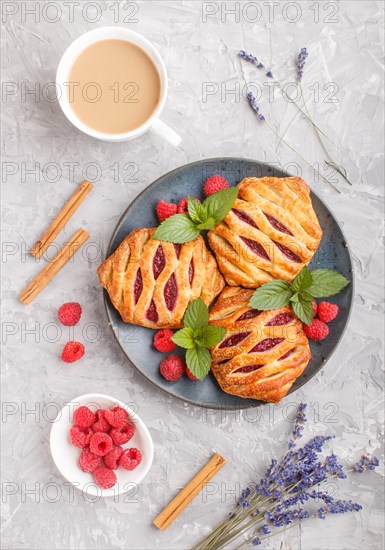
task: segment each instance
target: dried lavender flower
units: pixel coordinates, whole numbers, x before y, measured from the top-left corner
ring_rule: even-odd
[[[305,48],[302,48],[298,56],[296,65],[297,67],[297,79],[299,82],[301,81],[303,76],[304,68],[308,54],[307,48],[303,47]]]
[[[239,55],[238,53],[239,57],[240,57],[246,61],[251,63],[255,65],[258,69],[260,69],[264,68],[264,67],[263,63],[256,58],[256,57],[251,54],[249,54],[243,50],[240,50]]]
[[[379,465],[379,461],[377,457],[373,456],[372,457],[366,454],[362,456],[360,460],[353,466],[353,470],[359,473],[361,473],[368,469],[373,470]]]
[[[342,466],[338,461],[338,457],[333,453],[330,454],[332,455],[327,456],[325,460],[325,468],[328,473],[341,479],[345,479],[347,477],[344,471]]]
[[[326,441],[333,437],[317,435],[300,448],[293,449],[291,445],[281,460],[273,460],[258,484],[244,488],[237,505],[227,520],[221,524],[193,550],[203,550],[210,548],[225,549],[231,541],[253,529],[246,542],[256,546],[268,538],[282,531],[273,528],[286,528],[312,517],[323,519],[329,514],[342,514],[361,510],[361,505],[350,500],[339,500],[318,488],[320,483],[336,477],[341,478],[347,477],[336,455],[332,453],[323,459],[320,454]],[[305,414],[306,404],[302,403],[299,407],[291,441],[301,438],[306,418]],[[375,468],[379,462],[377,458],[365,455],[353,466],[353,471],[360,472]],[[253,94],[249,93],[247,98],[252,109],[259,116],[259,107]],[[318,510],[314,513],[311,509],[307,510],[305,506],[310,499],[320,502]]]
[[[304,426],[307,420],[305,412],[307,407],[307,403],[300,403],[296,419],[294,428],[292,434],[293,438],[289,440],[289,449],[295,447],[295,441],[301,438],[304,428]]]
[[[266,535],[271,533],[271,530],[270,530],[268,525],[266,523],[262,525],[259,530],[260,533]]]
[[[247,96],[247,100],[248,100],[250,106],[257,115],[260,121],[264,121],[266,120],[264,116],[264,115],[259,112],[260,108],[255,97],[252,93],[253,92],[248,92]]]
[[[241,58],[250,63],[254,64],[258,69],[262,69],[266,66],[254,56],[255,55],[249,54],[243,50],[240,50],[239,54],[238,54]],[[269,78],[273,78],[272,70],[268,70],[265,75]]]

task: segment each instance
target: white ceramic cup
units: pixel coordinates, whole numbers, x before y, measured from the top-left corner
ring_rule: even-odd
[[[158,51],[149,40],[140,34],[126,28],[113,26],[111,27],[103,27],[92,30],[78,37],[65,51],[58,66],[56,77],[56,84],[59,91],[59,103],[64,113],[70,122],[80,130],[93,137],[104,141],[115,142],[127,141],[136,138],[151,129],[175,146],[180,145],[181,137],[173,130],[163,122],[159,118],[166,102],[168,90],[168,83],[166,67]],[[148,120],[137,128],[129,132],[114,134],[106,133],[95,130],[83,123],[76,115],[71,106],[68,93],[69,73],[75,60],[85,48],[96,42],[110,39],[124,40],[134,44],[144,50],[156,66],[159,73],[161,82],[160,99],[156,108]]]

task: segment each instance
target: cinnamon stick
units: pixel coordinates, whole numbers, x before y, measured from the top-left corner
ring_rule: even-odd
[[[43,254],[54,240],[64,226],[76,211],[94,186],[90,183],[86,179],[76,190],[37,242],[35,243],[30,252],[34,256],[39,260]]]
[[[89,237],[89,234],[81,227],[73,236],[44,267],[37,276],[33,279],[19,296],[19,298],[24,304],[28,304],[40,293],[56,274],[71,258],[82,245]]]
[[[195,497],[215,474],[225,465],[226,461],[218,452],[211,459],[200,471],[178,494],[163,510],[153,521],[154,525],[161,530],[165,530],[179,515],[184,509]]]

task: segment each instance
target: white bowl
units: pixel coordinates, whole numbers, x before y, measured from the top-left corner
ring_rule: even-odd
[[[118,495],[135,489],[148,473],[153,460],[154,451],[152,438],[146,426],[140,417],[119,400],[105,394],[86,394],[72,400],[64,406],[52,425],[50,436],[50,448],[53,459],[60,472],[68,481],[88,495],[94,497],[109,497]],[[82,449],[71,445],[68,432],[73,425],[73,414],[75,409],[84,404],[94,411],[98,408],[112,408],[118,406],[125,408],[128,412],[131,420],[135,427],[134,435],[130,441],[121,447],[125,448],[135,447],[140,450],[143,457],[142,461],[136,469],[129,471],[119,467],[115,472],[117,479],[115,486],[109,489],[102,489],[96,485],[91,473],[85,473],[78,467],[78,460]]]

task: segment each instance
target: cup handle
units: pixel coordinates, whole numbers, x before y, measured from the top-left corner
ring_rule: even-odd
[[[166,139],[169,143],[175,147],[179,146],[182,138],[171,128],[159,119],[156,119],[152,125],[151,128],[156,134]]]

